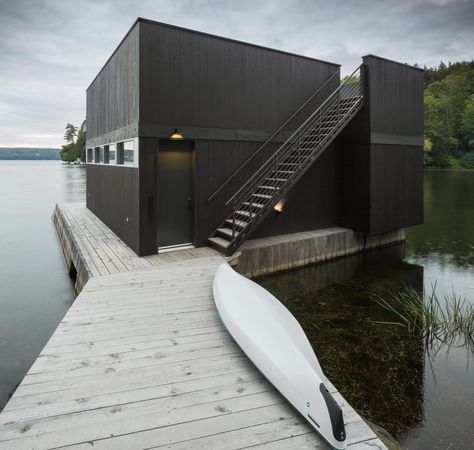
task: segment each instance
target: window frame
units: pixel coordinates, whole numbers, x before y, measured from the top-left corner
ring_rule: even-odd
[[[139,139],[137,136],[136,138],[128,139],[121,141],[112,142],[97,146],[86,148],[86,163],[91,164],[98,165],[102,164],[112,166],[135,168],[139,168],[139,156],[138,147]],[[132,151],[133,161],[125,161],[125,150]],[[110,160],[111,147],[115,147],[115,160]],[[125,145],[130,143],[133,148],[125,149]],[[89,161],[89,151],[92,151],[92,159]],[[102,153],[102,162],[101,159],[101,151]]]
[[[135,140],[127,140],[122,142],[123,146],[123,159],[122,164],[126,167],[135,167],[136,157],[136,149]],[[125,152],[127,151],[131,151],[132,153],[133,158],[131,162],[125,160]],[[125,149],[125,145],[129,143],[132,143],[132,149]]]

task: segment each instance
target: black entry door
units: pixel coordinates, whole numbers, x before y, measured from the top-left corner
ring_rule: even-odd
[[[157,157],[157,239],[158,247],[163,247],[193,243],[194,239],[193,232],[193,143],[182,141],[159,141]]]

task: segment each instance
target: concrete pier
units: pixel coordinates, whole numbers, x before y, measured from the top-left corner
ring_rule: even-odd
[[[232,258],[232,263],[241,274],[250,277],[254,277],[289,270],[346,256],[406,241],[403,228],[394,232],[375,235],[366,235],[362,233],[358,233],[346,228],[335,227],[323,229],[245,241],[237,255]]]

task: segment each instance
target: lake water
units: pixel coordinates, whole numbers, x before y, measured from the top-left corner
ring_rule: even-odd
[[[474,371],[471,351],[464,347],[444,346],[428,350],[423,343],[409,335],[402,328],[373,323],[394,319],[374,303],[374,296],[386,297],[391,292],[409,284],[419,291],[430,290],[435,282],[438,294],[455,292],[474,303],[474,172],[453,172],[431,171],[425,173],[425,225],[407,229],[406,244],[277,275],[261,278],[257,281],[281,299],[299,320],[309,337],[327,375],[354,407],[371,421],[385,428],[396,437],[404,448],[424,450],[469,449],[474,448]]]
[[[329,378],[364,416],[391,431],[407,449],[471,449],[474,438],[472,407],[474,403],[474,371],[466,348],[441,348],[435,356],[427,354],[425,346],[398,327],[374,324],[373,320],[384,320],[386,314],[373,302],[373,295],[385,295],[389,289],[409,284],[420,290],[436,281],[439,293],[453,288],[474,302],[474,172],[433,172],[425,172],[425,225],[407,230],[407,243],[364,255],[359,255],[257,280],[284,302],[303,325]],[[85,201],[85,168],[50,162],[0,161],[0,355],[0,409],[4,406],[10,393],[20,381],[74,300],[73,285],[69,279],[51,220],[54,203],[68,201]]]
[[[73,286],[69,278],[51,219],[54,203],[69,201],[85,201],[85,167],[69,166],[56,161],[0,161],[0,384],[0,410],[4,407],[10,393],[21,380],[48,340],[74,299]]]

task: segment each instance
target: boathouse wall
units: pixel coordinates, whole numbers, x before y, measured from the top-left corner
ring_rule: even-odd
[[[339,84],[339,65],[142,19],[139,18],[87,90],[88,148],[93,149],[126,141],[135,142],[134,162],[128,166],[89,161],[87,177],[87,206],[139,255],[156,253],[159,244],[158,219],[168,211],[160,211],[160,196],[172,196],[173,192],[157,192],[158,157],[160,149],[171,148],[170,136],[176,128],[192,146],[192,243],[197,246],[206,245],[208,237],[229,213],[227,200],[260,166],[304,119],[322,103]],[[422,147],[423,141],[422,70],[369,55],[364,58],[365,106],[297,183],[283,200],[283,211],[270,213],[252,236],[256,238],[340,226],[370,234],[389,232],[422,222]],[[246,166],[237,177],[216,195],[212,195],[312,93],[320,88],[320,92],[285,128],[263,152]]]
[[[135,23],[87,89],[86,94],[87,138],[87,145],[92,146],[102,145],[138,136],[139,104],[139,25]]]
[[[340,65],[146,20],[139,18],[87,91],[87,119],[91,124],[87,146],[94,147],[138,137],[137,166],[127,169],[114,165],[89,164],[87,206],[140,255],[156,253],[158,243],[156,238],[157,216],[167,212],[157,210],[157,154],[160,150],[160,142],[167,140],[176,127],[194,145],[193,244],[206,245],[207,238],[223,219],[228,211],[225,202],[240,185],[278,147],[277,143],[249,164],[236,179],[209,202],[210,195],[250,157],[282,122],[321,86],[320,91],[293,121],[289,123],[275,141],[282,142],[339,84]],[[332,211],[334,203],[324,200],[328,213],[313,201],[306,204],[303,213],[296,205],[288,209],[279,221],[263,226],[264,232],[275,234],[312,228],[333,222]],[[322,168],[312,168],[295,188],[291,195],[305,197],[312,196],[312,186],[319,183],[319,192],[330,192],[329,177],[321,178]],[[124,102],[130,102],[133,113],[123,114]],[[116,182],[121,184],[121,189],[115,189]]]
[[[423,223],[423,73],[421,69],[371,55],[363,57],[365,105],[342,132],[338,139],[338,156],[340,195],[340,220],[339,225],[370,234],[383,233]]]

